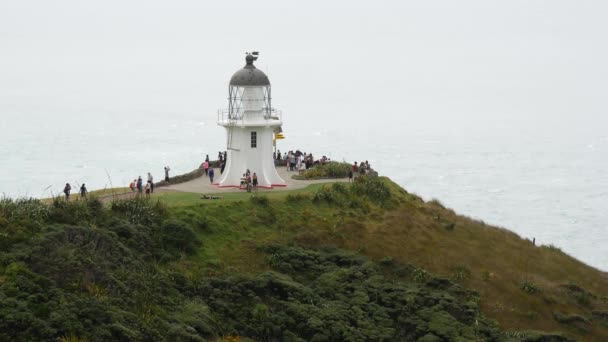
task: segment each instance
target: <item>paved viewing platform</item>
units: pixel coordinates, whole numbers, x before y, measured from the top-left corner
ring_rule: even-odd
[[[156,192],[174,191],[183,192],[212,193],[245,191],[245,189],[230,187],[221,188],[210,183],[208,176],[202,176],[189,181],[177,184],[159,187]],[[301,189],[311,184],[324,183],[347,182],[349,178],[327,179],[297,180],[292,178],[292,175],[296,174],[296,172],[289,171],[283,166],[276,167],[277,171],[283,180],[286,182],[287,186],[278,186],[271,189],[265,188],[258,188],[258,191],[275,191]],[[214,170],[216,173],[215,178],[216,182],[220,177],[219,168],[215,168]]]

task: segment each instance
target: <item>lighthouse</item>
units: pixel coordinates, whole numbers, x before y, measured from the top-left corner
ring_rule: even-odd
[[[245,173],[248,169],[252,175],[256,174],[258,178],[258,186],[268,188],[287,185],[276,171],[273,155],[273,142],[274,134],[281,132],[282,122],[282,113],[272,107],[271,96],[271,84],[266,74],[255,67],[254,63],[258,57],[258,52],[246,53],[246,65],[231,77],[228,88],[228,109],[218,110],[218,124],[226,129],[227,143],[227,160],[224,171],[216,184],[220,187],[239,187]]]

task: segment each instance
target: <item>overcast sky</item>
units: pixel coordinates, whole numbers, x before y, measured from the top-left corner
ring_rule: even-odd
[[[275,105],[290,114],[287,125],[313,125],[333,117],[339,120],[354,118],[359,122],[371,117],[410,123],[425,119],[490,120],[519,117],[523,120],[565,118],[576,121],[582,118],[604,120],[606,116],[608,5],[607,1],[488,1],[212,1],[58,1],[0,0],[0,110],[47,111],[137,109],[215,118],[216,109],[226,106],[226,85],[232,73],[242,66],[245,51],[258,50],[262,53],[257,66],[268,73],[272,82]]]

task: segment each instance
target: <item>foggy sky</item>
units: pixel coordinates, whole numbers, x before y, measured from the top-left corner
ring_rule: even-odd
[[[180,114],[210,119],[215,117],[216,110],[226,106],[227,83],[232,73],[243,65],[245,51],[259,50],[261,54],[257,66],[269,74],[273,87],[274,103],[288,115],[286,126],[312,127],[347,122],[355,130],[364,131],[366,124],[440,124],[515,120],[541,128],[566,122],[584,130],[586,125],[606,124],[606,104],[608,47],[606,43],[608,3],[601,1],[229,1],[15,1],[1,0],[0,5],[0,111],[19,111],[25,114],[42,110],[53,113],[91,109],[106,110],[149,110],[156,115]]]

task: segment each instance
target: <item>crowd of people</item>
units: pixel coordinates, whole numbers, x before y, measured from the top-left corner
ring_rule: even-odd
[[[272,154],[276,165],[285,165],[287,171],[297,172],[309,169],[318,164],[322,165],[332,161],[324,155],[318,160],[314,160],[312,153],[301,152],[300,150],[291,150],[282,154],[279,149]],[[133,180],[129,185],[131,192],[140,195],[144,194],[149,198],[154,192],[154,179],[151,173],[147,172],[147,180],[145,185],[141,176]],[[249,191],[258,189],[258,178],[257,174],[247,169],[241,180],[241,187]],[[354,162],[348,175],[349,181],[353,181],[354,177],[368,173],[372,170],[368,161]],[[205,160],[201,165],[205,176],[209,178],[210,183],[214,183],[215,171],[207,154]],[[218,162],[221,175],[223,174],[227,159],[227,151],[218,151]],[[79,192],[80,198],[83,199],[87,197],[88,191],[85,184],[81,184]],[[66,200],[69,200],[72,188],[70,184],[66,183],[63,191]],[[164,167],[165,183],[170,181],[169,173],[171,170],[169,166]]]
[[[363,162],[358,163],[355,161],[352,165],[351,169],[348,174],[349,182],[353,181],[354,176],[359,175],[364,175],[369,172],[373,171],[370,166],[369,162],[366,160],[365,162],[361,161]]]
[[[132,193],[137,193],[139,196],[145,193],[146,197],[150,197],[154,190],[154,179],[151,173],[149,171],[147,174],[147,181],[144,186],[142,177],[140,176],[136,179],[134,179],[129,185],[130,190],[131,188]],[[166,165],[164,169],[165,171],[165,180],[168,181],[170,168]]]
[[[282,155],[280,150],[278,150],[272,154],[277,164],[284,161],[287,171],[299,171],[306,170],[312,168],[316,164],[324,164],[330,161],[330,159],[323,155],[321,159],[315,161],[312,153],[301,152],[300,150],[292,151],[286,152]]]
[[[240,184],[240,188],[244,188],[248,191],[246,192],[250,192],[253,190],[257,190],[258,186],[258,177],[256,173],[255,172],[251,173],[251,172],[248,168],[244,174],[243,172],[243,176],[241,179]]]

